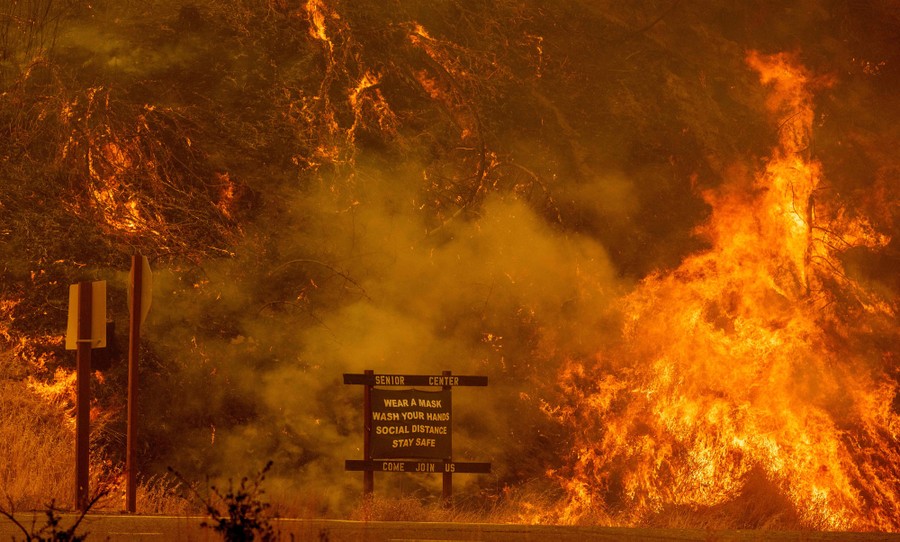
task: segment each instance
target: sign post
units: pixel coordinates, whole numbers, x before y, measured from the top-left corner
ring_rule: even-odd
[[[364,389],[364,457],[368,459],[371,455],[372,417],[372,397],[373,385],[366,384]],[[364,498],[368,499],[372,496],[374,489],[374,471],[365,470],[363,475],[364,479],[363,490]],[[374,370],[365,370],[365,377],[374,377]]]
[[[442,502],[450,506],[452,497],[452,474],[457,473],[490,473],[490,463],[456,462],[452,460],[452,414],[451,393],[454,386],[487,386],[487,377],[454,375],[448,370],[439,375],[399,375],[375,374],[373,370],[367,370],[362,374],[344,374],[344,384],[364,385],[364,433],[363,460],[345,460],[345,471],[364,471],[364,497],[370,497],[374,488],[374,472],[442,473]],[[412,386],[429,387],[433,390],[418,390]],[[407,389],[384,389],[399,387]]]
[[[75,478],[76,482],[75,505],[78,510],[85,510],[89,501],[90,425],[90,400],[91,388],[90,384],[92,337],[91,333],[92,311],[92,284],[88,282],[81,282],[78,287],[77,339],[76,354],[76,461]]]
[[[132,258],[132,263],[128,298],[130,309],[129,332],[127,411],[126,446],[126,510],[131,513],[136,513],[136,474],[137,408],[140,341],[140,328],[149,310],[151,295],[151,275],[147,258],[139,254],[135,254]]]
[[[91,364],[91,348],[101,348],[106,346],[106,281],[96,282],[83,282],[70,286],[68,324],[65,348],[76,351],[76,418],[75,453],[75,509],[86,510],[89,502],[90,432]]]
[[[452,473],[445,470],[442,475],[442,502],[445,507],[450,507],[452,504]],[[449,398],[451,387],[445,384],[442,388]],[[443,371],[442,376],[447,377],[451,376],[451,371]],[[447,460],[452,459],[452,447],[448,451]],[[451,378],[447,378],[448,382]],[[448,404],[448,412],[450,410]]]

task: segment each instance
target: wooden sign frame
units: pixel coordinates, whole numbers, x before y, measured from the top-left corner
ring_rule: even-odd
[[[374,472],[442,473],[442,499],[448,506],[452,498],[452,475],[464,473],[491,473],[491,463],[457,462],[452,460],[452,414],[451,391],[454,386],[487,386],[487,376],[454,375],[449,371],[443,371],[441,375],[376,374],[372,369],[360,374],[343,374],[344,384],[364,385],[363,409],[364,427],[363,460],[345,460],[345,471],[363,471],[363,494],[367,497],[374,492]],[[440,387],[439,392],[418,390],[413,387]],[[392,392],[381,388],[409,388],[404,392]],[[381,403],[373,410],[373,390]]]

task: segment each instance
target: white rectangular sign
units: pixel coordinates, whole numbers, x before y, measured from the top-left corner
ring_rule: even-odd
[[[91,342],[91,348],[106,348],[106,281],[93,281],[92,287]],[[79,308],[78,297],[79,284],[70,285],[68,318],[66,338],[66,350],[77,350],[77,328]]]

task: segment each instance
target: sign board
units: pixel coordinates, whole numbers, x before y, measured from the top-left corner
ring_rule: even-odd
[[[152,273],[149,264],[149,259],[145,256],[141,256],[141,271],[140,276],[141,280],[140,289],[140,324],[142,325],[146,319],[152,300]],[[134,289],[134,270],[131,270],[128,286],[128,294],[127,296],[129,313],[132,309],[132,293]]]
[[[449,370],[440,375],[375,374],[374,370],[367,370],[362,374],[343,374],[344,383],[364,386],[363,405],[363,460],[345,460],[345,471],[363,471],[363,493],[370,496],[374,490],[374,472],[434,473],[442,475],[442,498],[445,504],[450,504],[452,496],[452,475],[462,473],[490,473],[491,463],[457,462],[452,460],[452,424],[451,391],[455,386],[487,386],[487,377],[453,375]],[[411,388],[414,386],[427,387],[432,391]],[[400,390],[383,388],[408,388]]]
[[[371,399],[372,421],[370,459],[406,458],[411,459],[449,459],[452,453],[451,434],[451,390],[432,391],[408,390],[388,390],[375,388],[371,390]]]
[[[389,374],[343,374],[344,384],[350,384],[374,386],[473,386],[488,386],[488,376],[450,375],[411,375]]]
[[[106,334],[106,281],[94,281],[91,286],[91,305],[92,309],[91,320],[91,348],[105,348],[107,339]],[[77,350],[77,334],[79,306],[78,284],[70,285],[66,341],[66,350]]]
[[[422,473],[447,473],[458,474],[491,473],[491,463],[441,461],[381,460],[345,460],[345,470],[354,471],[395,472]]]

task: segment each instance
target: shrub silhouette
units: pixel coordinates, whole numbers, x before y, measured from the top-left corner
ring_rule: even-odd
[[[45,507],[46,520],[45,524],[38,528],[36,524],[36,517],[32,522],[31,529],[27,528],[5,509],[0,508],[0,514],[6,517],[25,534],[24,542],[82,542],[87,539],[89,533],[75,534],[81,522],[90,509],[102,498],[107,495],[109,491],[102,491],[93,497],[71,526],[64,529],[61,526],[62,517],[60,513],[61,509],[56,506],[53,500]]]
[[[208,518],[200,524],[205,528],[209,528],[220,535],[225,542],[273,542],[280,539],[271,522],[270,504],[261,500],[265,492],[262,486],[266,474],[274,463],[270,460],[252,479],[245,476],[236,487],[232,479],[229,479],[227,488],[223,491],[213,485],[208,486],[207,496],[203,496],[189,484],[184,484],[205,510]],[[184,482],[184,479],[176,470],[168,469],[180,480]]]

